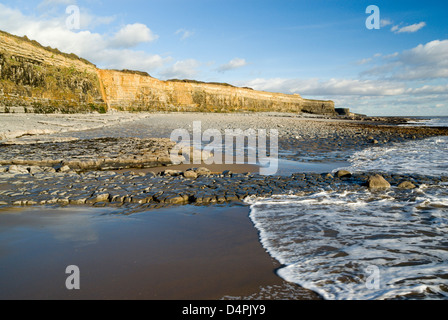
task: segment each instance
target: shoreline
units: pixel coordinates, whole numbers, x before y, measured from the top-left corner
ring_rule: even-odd
[[[257,175],[258,165],[190,165],[77,172],[71,168],[45,171],[42,167],[19,165],[5,164],[0,167],[0,219],[13,219],[11,213],[35,212],[35,217],[25,216],[16,225],[27,224],[50,212],[60,212],[63,220],[66,211],[89,212],[90,222],[95,224],[103,216],[94,212],[117,212],[120,223],[114,224],[104,236],[110,241],[103,241],[82,258],[87,262],[89,257],[105,255],[118,269],[133,265],[130,258],[125,258],[130,251],[146,256],[149,243],[161,243],[170,237],[162,231],[172,230],[172,241],[187,231],[189,235],[171,247],[172,254],[162,248],[151,248],[175,265],[185,263],[185,268],[193,272],[191,276],[176,275],[176,281],[168,277],[179,269],[155,268],[151,281],[157,281],[156,272],[165,272],[159,283],[152,283],[150,287],[158,287],[159,297],[146,292],[133,292],[132,287],[118,294],[117,287],[123,288],[128,278],[135,287],[139,285],[138,277],[151,273],[148,268],[154,258],[148,258],[141,268],[136,268],[134,275],[127,275],[125,268],[118,274],[110,268],[108,277],[115,281],[108,284],[91,278],[92,284],[96,281],[99,286],[77,296],[67,296],[66,288],[54,290],[68,299],[95,298],[147,299],[321,299],[316,294],[285,282],[274,273],[278,265],[261,246],[255,228],[248,217],[249,207],[243,202],[246,197],[269,196],[276,194],[291,194],[301,195],[322,190],[360,190],[366,188],[366,182],[373,173],[353,173],[349,176],[338,176],[333,170],[344,165],[347,155],[354,150],[448,134],[448,128],[405,127],[392,124],[361,123],[357,121],[301,118],[258,115],[254,118],[241,115],[151,114],[144,118],[121,123],[117,122],[110,126],[93,127],[83,131],[74,131],[14,138],[12,144],[0,146],[4,149],[19,150],[21,142],[31,143],[35,140],[42,140],[37,148],[51,154],[48,142],[72,144],[69,139],[90,139],[97,136],[122,135],[126,137],[136,134],[144,138],[157,134],[162,139],[176,126],[187,128],[194,118],[202,121],[204,130],[216,126],[221,129],[240,127],[244,129],[258,124],[262,128],[274,127],[280,130],[279,142],[282,173],[271,176]],[[428,183],[448,182],[448,178],[401,174],[383,174],[379,172],[395,189],[402,181],[412,181],[416,186]],[[223,242],[241,245],[237,254],[225,246],[218,249],[229,254],[226,261],[216,254],[208,263],[201,260],[200,253],[214,252],[213,246]],[[143,232],[132,234],[133,219],[139,220],[145,214],[144,225],[151,229],[150,219],[160,218],[153,239]],[[192,225],[188,228],[169,216],[184,216],[193,207],[195,212],[187,217],[200,217],[199,225]],[[25,236],[23,247],[15,249],[28,251],[33,247],[32,239],[42,234],[33,226]],[[211,293],[207,287],[197,284],[198,278],[206,273],[215,289],[221,286],[228,291]],[[34,255],[42,254],[42,270],[56,268],[45,255],[51,254],[41,247]],[[85,221],[67,220],[57,227],[70,228],[86,227]],[[40,284],[36,283],[30,294],[51,299],[56,296],[38,290]],[[225,267],[219,276],[210,269],[206,271],[194,267],[195,263],[205,267],[220,266]],[[229,267],[238,281],[225,283],[225,273]],[[64,238],[56,237],[50,246],[66,246]],[[19,284],[19,270],[14,270],[14,261],[10,260],[10,270]],[[7,238],[18,236],[5,227],[0,234]],[[119,243],[110,234],[127,230]],[[23,282],[18,291],[19,296],[30,290]],[[100,229],[111,225],[103,221],[95,226]],[[184,253],[178,249],[185,243],[191,244]],[[58,215],[50,215],[45,222],[56,221]],[[41,271],[42,279],[51,279],[47,271]],[[93,272],[100,278],[100,265]],[[30,270],[23,266],[22,271],[25,275]],[[5,253],[15,251],[11,248],[4,248]],[[201,235],[204,231],[213,232],[207,236]],[[172,212],[162,218],[162,212]],[[129,216],[131,223],[122,219]],[[196,280],[196,290],[191,284]],[[20,213],[14,218],[21,219]],[[120,251],[112,243],[119,245]],[[194,248],[198,251],[187,251]]]

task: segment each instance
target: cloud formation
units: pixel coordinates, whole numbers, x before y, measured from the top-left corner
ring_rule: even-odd
[[[194,59],[185,59],[187,60],[176,61],[171,67],[167,68],[160,73],[161,76],[166,79],[170,79],[174,78],[179,79],[190,79],[194,77],[198,74],[198,68],[200,67],[200,63]]]
[[[134,47],[141,43],[151,42],[159,38],[145,25],[140,23],[135,23],[133,24],[129,24],[125,26],[116,33],[109,43],[109,47],[118,48],[129,48]]]
[[[409,50],[406,50],[400,53],[396,53],[385,57],[385,62],[372,68],[362,72],[362,76],[372,76],[392,80],[422,80],[448,78],[448,40],[435,40],[425,44],[421,44]]]
[[[136,69],[151,72],[171,61],[171,57],[165,57],[155,54],[150,54],[143,51],[131,50],[139,44],[151,42],[159,38],[146,25],[138,23],[125,25],[115,33],[111,35],[97,33],[85,30],[70,30],[66,25],[65,16],[52,18],[42,19],[36,18],[22,14],[19,10],[10,8],[0,3],[0,29],[21,36],[26,35],[31,39],[35,40],[46,46],[55,47],[64,52],[70,53],[74,53],[96,64],[100,67],[123,69]],[[89,20],[95,20],[93,16],[89,15]],[[81,13],[81,19],[85,16]]]
[[[294,94],[293,93],[310,96],[345,96],[349,95],[370,96],[389,96],[398,95],[404,93],[406,89],[403,84],[374,80],[346,79],[331,79],[327,80],[311,79],[290,79],[280,78],[268,79],[258,78],[244,83],[244,85],[253,88],[257,90],[283,92]]]
[[[249,81],[238,83],[238,85],[251,87],[257,90],[299,94],[311,98],[333,99],[337,106],[342,106],[355,108],[356,112],[371,114],[375,112],[379,114],[409,114],[409,105],[415,113],[428,114],[435,112],[448,111],[448,40],[434,40],[407,50],[390,54],[376,54],[371,57],[360,60],[355,64],[370,68],[362,71],[357,78],[351,79],[341,78],[323,79],[259,78]]]
[[[225,72],[231,70],[232,70],[246,66],[247,64],[246,60],[241,58],[235,58],[233,59],[227,63],[220,66],[219,66],[217,70],[220,72]]]
[[[184,40],[192,36],[193,36],[194,32],[184,29],[178,29],[175,33],[175,35],[181,35],[181,40]]]
[[[391,29],[391,31],[398,34],[399,33],[413,33],[418,31],[427,25],[426,24],[425,22],[421,22],[419,23],[414,24],[407,26],[401,27],[397,25],[393,26]]]

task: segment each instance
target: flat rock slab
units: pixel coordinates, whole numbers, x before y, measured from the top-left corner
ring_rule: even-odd
[[[83,170],[105,170],[131,168],[141,168],[171,165],[170,152],[176,143],[167,138],[150,138],[146,139],[132,138],[99,138],[93,139],[40,143],[23,145],[7,144],[0,145],[0,165],[20,165],[46,167],[67,166],[71,169],[80,171]]]

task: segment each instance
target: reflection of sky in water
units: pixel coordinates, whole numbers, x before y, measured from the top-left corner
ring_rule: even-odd
[[[28,208],[25,210],[17,210],[5,212],[0,212],[0,252],[4,252],[10,246],[14,247],[17,241],[37,241],[49,238],[49,237],[60,242],[69,242],[75,247],[96,243],[98,240],[97,230],[95,225],[101,216],[93,216],[91,208],[70,208],[70,210],[41,208]],[[101,212],[101,209],[94,209],[98,211]]]

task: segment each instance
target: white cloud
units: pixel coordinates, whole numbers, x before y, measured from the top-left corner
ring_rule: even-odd
[[[125,26],[116,33],[110,42],[110,46],[117,48],[129,48],[134,47],[141,43],[152,42],[158,38],[146,25],[139,23],[129,24]]]
[[[237,83],[237,85],[251,87],[257,90],[280,92],[292,94],[296,93],[308,98],[333,100],[338,107],[350,107],[353,112],[375,115],[438,115],[447,114],[448,110],[448,40],[435,40],[407,50],[390,54],[376,54],[372,57],[359,60],[357,65],[363,65],[367,64],[375,66],[360,73],[359,77],[351,79],[322,79],[260,78],[245,82]]]
[[[190,79],[194,77],[198,74],[198,68],[200,67],[200,63],[196,60],[192,59],[188,59],[186,60],[182,60],[175,63],[171,67],[167,68],[160,73],[163,78],[168,79],[174,78],[179,79]]]
[[[405,92],[407,93],[420,95],[421,94],[448,94],[448,85],[423,85],[422,87],[414,88],[410,88]]]
[[[412,33],[416,32],[426,26],[426,24],[425,22],[422,22],[414,24],[407,26],[401,27],[397,25],[393,26],[391,29],[392,32],[397,33]]]
[[[181,37],[181,40],[184,40],[190,37],[194,34],[194,32],[184,29],[180,29],[175,32],[175,35],[179,35],[180,33]]]
[[[380,27],[385,27],[392,24],[394,23],[389,19],[381,19],[380,22]]]
[[[112,23],[112,22],[116,20],[116,16],[97,16],[90,13],[87,10],[81,9],[80,20],[80,25],[81,29],[90,29],[103,25],[108,25]]]
[[[366,64],[372,61],[372,58],[367,58],[359,60],[356,62],[356,64],[361,65]]]
[[[72,5],[74,1],[72,0],[44,0],[37,6],[40,7],[45,7],[59,5]]]
[[[83,58],[88,60],[102,68],[127,69],[135,69],[149,72],[153,72],[158,68],[162,67],[171,60],[171,58],[130,49],[140,43],[153,41],[157,38],[147,26],[138,23],[134,24],[126,25],[111,37],[106,35],[85,30],[76,32],[76,30],[70,30],[66,27],[65,20],[65,16],[54,18],[43,19],[25,15],[19,10],[10,8],[0,3],[0,29],[21,36],[25,35],[29,38],[37,41],[43,45],[57,48],[63,52],[70,53],[74,53]]]
[[[387,79],[404,80],[422,80],[444,78],[448,78],[448,40],[435,40],[425,44],[421,44],[414,48],[402,52],[384,56],[385,63],[374,67],[366,71],[362,72],[362,76],[373,76]]]
[[[245,59],[239,58],[234,58],[226,64],[221,65],[217,70],[220,72],[223,72],[235,69],[240,68],[247,65],[247,63]]]
[[[100,61],[97,67],[112,69],[127,69],[145,71],[151,73],[162,67],[172,59],[169,57],[165,58],[157,54],[152,55],[142,51],[137,51],[126,49],[117,50],[113,49],[108,49],[104,50],[99,50],[98,52],[91,55],[93,61]]]
[[[344,96],[348,95],[373,96],[391,96],[401,94],[405,92],[405,86],[402,84],[376,80],[342,79],[331,79],[327,80],[311,79],[287,79],[281,78],[267,79],[259,78],[242,84],[257,90],[281,92],[286,93],[295,93],[306,96]]]

